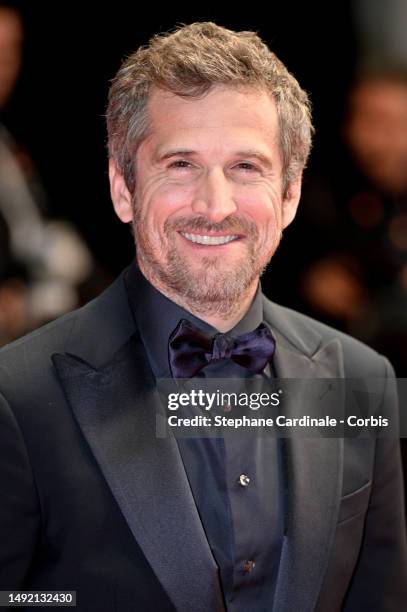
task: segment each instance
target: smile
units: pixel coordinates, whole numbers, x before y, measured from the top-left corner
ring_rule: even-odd
[[[222,245],[230,242],[239,238],[240,237],[236,235],[222,236],[211,236],[205,235],[191,234],[184,232],[180,232],[183,237],[192,242],[205,245]]]

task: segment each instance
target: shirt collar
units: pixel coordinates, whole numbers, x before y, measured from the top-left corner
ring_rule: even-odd
[[[125,282],[132,311],[142,338],[155,378],[167,378],[171,376],[168,361],[168,339],[181,319],[186,319],[205,332],[214,334],[218,332],[215,328],[173,302],[152,285],[144,276],[135,263],[126,271]],[[260,282],[253,301],[245,316],[227,333],[236,336],[253,331],[263,320],[263,308]]]

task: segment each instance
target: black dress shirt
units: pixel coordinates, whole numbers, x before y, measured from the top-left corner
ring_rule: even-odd
[[[177,442],[196,505],[211,549],[219,568],[226,609],[231,612],[267,612],[271,610],[279,563],[284,527],[283,523],[282,492],[283,488],[280,444],[276,438],[243,436],[208,438],[179,438]],[[205,332],[216,334],[217,330],[171,301],[148,282],[135,264],[127,272],[126,284],[132,309],[156,380],[171,377],[168,359],[168,339],[181,319],[185,318]],[[236,336],[252,331],[263,321],[262,295],[259,287],[250,309],[241,320],[229,333]],[[210,364],[204,368],[203,373],[206,378],[245,378],[251,373],[227,358],[221,362]],[[271,371],[268,365],[261,376],[269,376]]]

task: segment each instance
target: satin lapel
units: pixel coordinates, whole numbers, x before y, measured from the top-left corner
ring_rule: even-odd
[[[280,612],[290,612],[297,610],[308,612],[314,610],[328,562],[336,526],[342,481],[342,462],[343,440],[332,438],[309,438],[291,437],[283,440],[286,475],[286,534],[284,538],[273,610]],[[275,363],[276,373],[279,378],[343,378],[343,362],[339,342],[335,341],[321,348],[312,358],[287,345],[283,337],[278,336]],[[300,417],[304,412],[300,397],[298,401],[283,403],[283,413],[289,417]],[[311,412],[310,416],[319,416]]]
[[[108,363],[97,370],[75,356],[55,354],[53,360],[58,376],[81,429],[131,530],[144,555],[178,611],[183,612],[202,612],[223,610],[217,567],[210,551],[181,460],[176,441],[172,438],[156,439],[155,424],[158,397],[146,355],[139,339],[131,338]]]

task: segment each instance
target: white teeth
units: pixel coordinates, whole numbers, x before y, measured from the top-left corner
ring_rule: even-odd
[[[191,234],[183,232],[180,232],[184,237],[192,242],[200,244],[209,245],[220,245],[225,244],[234,240],[238,238],[238,235],[222,236],[216,236],[218,237],[212,236]]]

